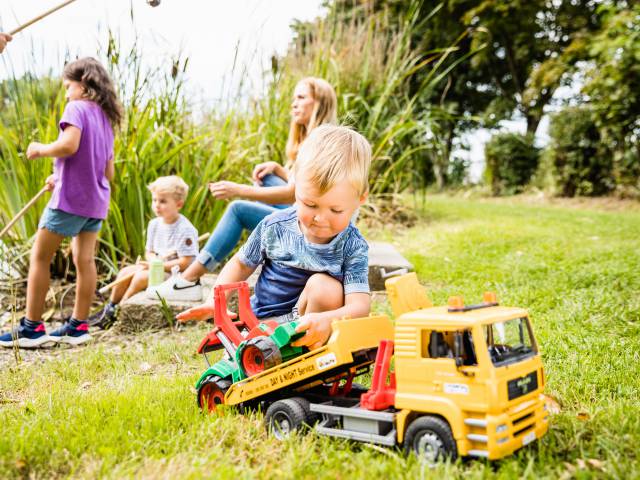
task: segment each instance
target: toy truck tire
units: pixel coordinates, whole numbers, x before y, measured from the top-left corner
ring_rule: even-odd
[[[284,440],[295,431],[302,431],[316,423],[317,419],[317,415],[311,411],[307,400],[301,397],[295,397],[277,401],[270,405],[266,412],[264,421],[268,432],[272,433],[278,440]]]
[[[218,405],[224,404],[224,398],[227,391],[231,385],[231,381],[227,379],[223,379],[216,375],[209,375],[201,384],[198,390],[197,398],[199,408],[208,412],[209,413],[214,413]]]
[[[249,377],[282,363],[282,356],[280,350],[274,340],[266,336],[259,336],[251,339],[246,342],[239,354],[241,367],[244,374]]]
[[[434,463],[448,458],[453,461],[458,457],[457,446],[450,427],[447,422],[438,417],[432,416],[423,416],[417,418],[411,423],[406,432],[404,445],[407,453],[414,452],[418,458],[426,460],[429,463]]]

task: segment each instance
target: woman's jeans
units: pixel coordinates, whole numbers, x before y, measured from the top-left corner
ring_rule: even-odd
[[[225,211],[205,245],[196,258],[198,262],[205,266],[209,271],[213,271],[231,252],[235,247],[240,239],[243,229],[251,231],[268,215],[278,209],[286,208],[291,205],[271,205],[260,202],[241,200],[236,200],[231,202]],[[288,183],[272,173],[263,178],[263,187],[283,186]]]

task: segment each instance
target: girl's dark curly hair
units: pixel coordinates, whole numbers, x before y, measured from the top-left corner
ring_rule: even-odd
[[[63,72],[63,78],[69,80],[81,83],[85,90],[85,94],[86,98],[97,103],[103,110],[114,128],[120,126],[123,116],[123,107],[117,96],[113,82],[105,68],[96,60],[90,57],[85,57],[69,63],[65,65]]]

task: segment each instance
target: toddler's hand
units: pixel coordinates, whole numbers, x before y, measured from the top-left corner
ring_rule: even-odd
[[[213,319],[215,312],[215,307],[214,303],[204,303],[204,304],[191,308],[181,313],[176,316],[177,320],[182,323],[190,320],[201,321],[205,321],[209,319]],[[226,311],[231,319],[235,319],[237,316],[237,314],[228,310]]]
[[[306,331],[306,333],[303,337],[292,343],[293,346],[308,346],[311,351],[324,345],[328,340],[332,332],[331,324],[333,319],[322,314],[316,313],[309,313],[301,317],[298,325],[296,328],[296,332],[301,332]]]
[[[45,181],[45,186],[47,187],[47,191],[53,191],[55,187],[55,176],[53,175],[49,175]]]
[[[180,322],[185,322],[190,320],[201,321],[205,321],[214,318],[214,303],[204,303],[204,304],[197,306],[191,308],[185,311],[178,314],[175,318]]]
[[[41,152],[42,148],[44,145],[41,143],[35,142],[31,142],[33,143],[30,143],[27,149],[26,155],[28,160],[30,160],[38,158],[42,156]]]

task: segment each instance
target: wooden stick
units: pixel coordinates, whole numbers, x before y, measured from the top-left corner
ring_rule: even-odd
[[[0,233],[0,238],[24,215],[28,209],[36,203],[42,195],[48,191],[48,186],[45,186],[18,212],[2,230]]]
[[[8,33],[12,36],[21,31],[27,27],[35,23],[51,14],[77,0],[66,0],[66,1],[34,18],[27,22],[21,25]]]
[[[104,294],[111,289],[116,286],[126,282],[132,279],[137,272],[132,272],[134,273],[129,274],[106,285],[98,290],[100,294]],[[206,233],[198,238],[198,243],[206,239],[210,236],[210,233]],[[177,253],[173,251],[162,257],[164,261]],[[139,264],[140,260],[140,256],[138,256],[135,264]]]

